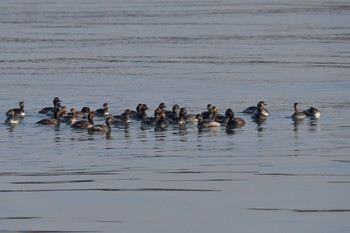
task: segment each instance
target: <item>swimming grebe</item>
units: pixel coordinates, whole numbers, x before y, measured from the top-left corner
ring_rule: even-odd
[[[316,108],[312,106],[308,109],[303,111],[304,114],[309,117],[316,118],[320,118],[321,114],[319,110]]]
[[[84,118],[88,116],[88,115],[91,111],[90,108],[85,106],[85,107],[82,108],[80,112],[77,112],[77,116],[75,117],[80,118],[78,117],[83,118]]]
[[[294,121],[297,121],[302,120],[306,117],[304,113],[299,110],[299,106],[298,103],[294,103],[294,112],[291,117]]]
[[[241,118],[237,117],[234,117],[234,113],[231,108],[227,113],[228,117],[227,126],[230,127],[242,127],[244,126],[246,122]]]
[[[42,108],[39,112],[39,113],[44,114],[48,114],[50,112],[55,112],[55,109],[59,107],[56,105],[62,101],[57,97],[54,97],[53,102],[53,107],[48,107]]]
[[[135,119],[138,113],[141,113],[141,110],[140,109],[142,105],[142,103],[139,103],[136,107],[136,111],[131,111],[131,118],[134,118]]]
[[[19,103],[19,108],[10,109],[14,111],[14,115],[16,116],[23,117],[26,115],[24,109],[24,103],[25,102],[21,101]]]
[[[229,108],[225,111],[225,115],[218,115],[212,120],[216,120],[215,121],[220,123],[222,125],[226,125],[228,120],[229,120],[229,112],[234,111],[230,108]]]
[[[109,115],[109,107],[108,103],[104,103],[103,106],[103,108],[98,109],[94,112],[95,114],[95,116],[102,117]]]
[[[257,111],[256,109],[251,117],[251,119],[258,121],[263,121],[267,120],[268,115],[269,117],[268,111],[267,113],[264,109],[264,105],[265,107],[264,103],[260,102],[257,105]]]
[[[151,125],[155,125],[160,117],[160,114],[164,112],[162,111],[159,107],[155,109],[154,113],[154,117],[147,117],[147,115],[144,111],[143,116],[142,123],[144,124]]]
[[[172,124],[176,124],[182,126],[184,126],[186,124],[186,120],[184,119],[185,113],[185,111],[181,110],[183,111],[180,111],[178,116],[175,116],[169,119],[169,123]]]
[[[168,119],[167,121],[165,112],[162,111],[159,115],[159,119],[156,122],[156,127],[162,128],[166,128],[169,124]]]
[[[71,108],[70,112],[64,116],[61,116],[61,122],[64,122],[71,125],[75,123],[77,121],[76,119],[78,115],[77,110],[76,112],[75,108]]]
[[[264,106],[264,115],[269,116],[269,112],[266,108],[265,110],[265,106],[268,105],[263,101],[259,101],[257,105],[255,106],[251,106],[244,110],[243,113],[252,114],[254,114],[257,110],[258,112],[258,105],[261,104]]]
[[[5,114],[8,116],[6,120],[5,119],[5,124],[14,125],[19,124],[20,122],[20,120],[16,118],[15,119],[15,114],[14,110],[10,109],[12,110],[10,110]]]
[[[71,125],[72,128],[85,129],[92,127],[94,124],[94,123],[93,119],[95,115],[93,111],[91,111],[88,116],[88,120],[89,121],[83,120],[78,121]]]
[[[47,119],[43,119],[37,122],[36,123],[36,124],[47,125],[53,125],[57,127],[60,125],[60,119],[61,111],[58,109],[56,109],[54,114],[53,118]]]
[[[126,109],[121,115],[117,115],[113,116],[113,123],[129,123],[130,121],[131,115],[131,111],[130,109]]]
[[[181,115],[184,119],[186,122],[191,123],[197,123],[198,121],[198,119],[197,119],[195,114],[189,114],[187,113],[187,109],[185,108],[181,108],[180,111],[179,115]]]
[[[220,127],[221,125],[221,124],[211,119],[203,119],[202,115],[201,114],[197,114],[196,117],[198,120],[197,127],[199,128],[203,128]]]
[[[88,128],[89,133],[90,132],[94,132],[109,133],[111,130],[111,124],[113,121],[112,117],[107,117],[105,121],[106,123],[105,125],[101,124],[91,126],[93,127]]]
[[[138,105],[138,112],[134,115],[132,115],[132,119],[138,120],[142,120],[146,114],[147,117],[146,110],[148,110],[149,109],[147,105],[145,104],[140,104],[142,105]]]
[[[204,119],[211,119],[213,115],[213,106],[212,104],[208,104],[207,107],[207,111],[201,113],[201,115],[203,118]]]
[[[175,104],[174,106],[173,104],[172,111],[165,111],[166,117],[170,119],[174,117],[178,117],[179,116],[179,112],[180,108],[178,104]]]

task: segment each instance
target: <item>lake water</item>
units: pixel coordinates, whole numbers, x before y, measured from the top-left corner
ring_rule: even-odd
[[[187,1],[141,0],[77,1],[3,0],[0,4],[0,123],[6,120],[5,112],[24,99],[27,115],[18,126],[12,128],[4,124],[0,125],[0,232],[141,232],[158,233],[200,232],[204,233],[221,232],[301,232],[310,233],[349,232],[350,226],[350,93],[350,3],[346,1],[256,0]],[[120,114],[127,108],[135,109],[137,103],[146,103],[150,108],[148,115],[163,101],[169,108],[176,103],[194,113],[204,112],[208,103],[216,105],[222,114],[229,107],[248,122],[243,128],[232,130],[222,128],[199,131],[195,124],[188,124],[184,130],[174,126],[164,131],[156,131],[153,127],[143,128],[139,122],[134,121],[127,127],[113,127],[111,135],[89,134],[83,130],[74,130],[63,124],[58,128],[34,125],[42,116],[37,113],[42,107],[51,106],[53,96],[59,96],[65,106],[79,109],[86,105],[96,110],[108,101],[111,114]],[[250,116],[239,112],[264,99],[272,116],[261,126],[250,120]],[[289,117],[293,112],[293,102],[299,102],[303,110],[312,105],[321,110],[322,115],[319,120],[306,119],[297,125]],[[104,119],[96,119],[95,123],[102,123]]]

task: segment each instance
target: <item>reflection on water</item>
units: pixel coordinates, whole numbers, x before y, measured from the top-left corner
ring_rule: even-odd
[[[300,127],[299,126],[304,124],[304,121],[297,121],[299,120],[295,121],[293,120],[294,131],[297,132],[298,131]]]

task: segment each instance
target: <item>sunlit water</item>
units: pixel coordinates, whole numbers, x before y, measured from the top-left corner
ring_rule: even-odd
[[[238,1],[201,1],[197,0],[183,1],[47,1],[5,0],[0,2],[0,96],[1,122],[6,121],[5,112],[24,99],[27,116],[14,128],[0,124],[0,232],[152,232],[318,232],[349,232],[350,202],[350,124],[350,76],[350,4],[345,1]],[[79,109],[86,105],[96,110],[108,101],[112,115],[120,114],[127,108],[135,109],[137,103],[147,103],[150,108],[148,115],[163,101],[169,108],[176,103],[194,113],[203,112],[208,103],[216,105],[222,114],[229,107],[248,122],[242,129],[228,130],[224,127],[200,131],[195,124],[188,124],[184,130],[172,125],[166,131],[158,131],[134,121],[127,127],[113,126],[111,135],[91,134],[84,130],[73,130],[63,123],[59,128],[35,125],[37,121],[45,117],[37,113],[42,107],[51,106],[53,96],[59,96],[65,106]],[[264,124],[258,125],[250,120],[250,116],[240,113],[244,108],[255,104],[260,100],[266,100],[271,116]],[[319,120],[306,119],[297,125],[290,118],[295,101],[304,109],[312,105],[318,107],[323,114]],[[96,118],[96,123],[103,123],[103,119]]]

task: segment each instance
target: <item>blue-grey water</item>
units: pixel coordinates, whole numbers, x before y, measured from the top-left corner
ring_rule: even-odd
[[[340,0],[329,1],[323,0],[223,0],[219,1],[121,0],[116,1],[66,0],[2,0],[0,4],[0,197],[0,232],[143,232],[156,233],[203,232],[262,232],[348,233],[350,228],[350,93],[350,2]],[[79,109],[86,105],[96,110],[108,101],[112,115],[123,113],[126,108],[134,109],[138,103],[146,103],[150,108],[148,115],[163,101],[170,108],[174,103],[187,108],[190,113],[199,113],[205,110],[208,103],[216,105],[221,113],[230,107],[248,123],[241,129],[228,130],[224,127],[200,131],[195,124],[187,124],[186,128],[170,127],[164,131],[157,131],[152,127],[144,128],[135,120],[128,127],[113,126],[111,135],[89,134],[84,130],[73,130],[63,123],[59,128],[35,125],[37,121],[45,117],[37,113],[42,107],[51,106],[54,95],[60,97],[63,105]],[[264,124],[258,125],[240,111],[264,99],[271,114]],[[295,101],[304,109],[314,105],[323,113],[319,120],[306,119],[297,125],[290,119]],[[4,124],[7,109],[17,107],[20,100],[25,102],[26,117],[15,128]],[[103,119],[96,118],[95,123],[102,123]]]

